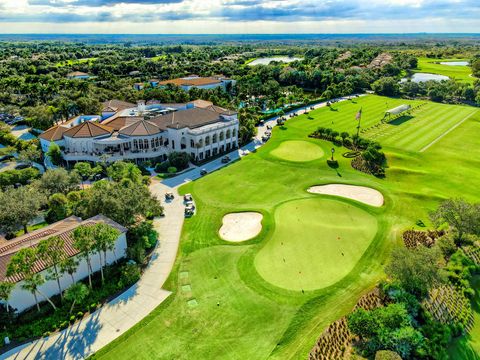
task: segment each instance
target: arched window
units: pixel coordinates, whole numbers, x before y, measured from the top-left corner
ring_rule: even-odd
[[[194,146],[194,141],[192,138],[190,141],[190,147],[193,148],[194,148],[195,144]]]
[[[206,136],[205,141],[205,145],[207,145],[205,146],[210,145],[210,136]]]
[[[212,139],[212,143],[216,143],[217,141],[217,134],[213,134]]]
[[[236,135],[236,129],[233,129],[232,134],[233,137],[237,136]]]
[[[219,137],[219,141],[223,141],[224,139],[224,132],[222,132],[224,131],[220,132]]]
[[[229,129],[226,131],[226,137],[228,140],[231,136],[231,133]]]
[[[203,139],[200,139],[198,143],[198,147],[201,147],[199,148],[203,147]]]

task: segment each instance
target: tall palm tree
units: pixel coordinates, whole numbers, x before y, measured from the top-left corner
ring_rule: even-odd
[[[14,283],[7,282],[3,281],[5,282],[0,282],[0,300],[2,300],[6,302],[6,309],[8,313],[9,311],[9,301],[10,295],[15,285]]]
[[[95,240],[93,230],[91,226],[82,225],[76,228],[73,233],[74,241],[74,246],[81,252],[80,256],[84,258],[87,264],[88,271],[89,285],[92,289],[92,281],[91,277],[92,273],[91,258],[92,255],[95,250]]]
[[[120,234],[118,230],[106,224],[102,223],[99,223],[95,225],[93,230],[95,238],[95,248],[99,255],[100,261],[100,265],[101,272],[102,282],[104,282],[104,272],[103,270],[106,265],[106,257],[107,251],[114,250],[116,240]],[[103,252],[103,264],[102,266],[101,255]]]
[[[49,267],[49,276],[48,280],[55,280],[57,283],[60,295],[62,300],[63,300],[62,288],[60,282],[61,275],[60,265],[62,261],[66,256],[64,249],[65,244],[64,240],[57,236],[53,236],[40,242],[37,249],[40,259],[44,261]]]

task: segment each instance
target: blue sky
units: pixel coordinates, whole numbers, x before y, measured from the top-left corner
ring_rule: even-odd
[[[5,33],[395,33],[418,32],[480,32],[480,0],[0,0],[0,32]]]

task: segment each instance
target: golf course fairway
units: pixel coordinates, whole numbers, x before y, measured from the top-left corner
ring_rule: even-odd
[[[276,286],[291,290],[313,290],[323,288],[336,283],[350,272],[366,250],[377,231],[377,220],[373,216],[357,207],[341,201],[317,198],[290,201],[280,205],[275,212],[275,231],[272,237],[258,253],[255,259],[255,266],[260,275],[267,281]]]

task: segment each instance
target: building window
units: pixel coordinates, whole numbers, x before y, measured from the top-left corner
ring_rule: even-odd
[[[219,137],[219,141],[223,141],[224,139],[224,132],[222,132],[224,131],[220,132]]]
[[[212,143],[216,143],[217,141],[217,134],[213,134],[212,139]]]
[[[172,149],[175,149],[175,143],[173,139],[172,142]]]
[[[160,146],[160,142],[158,136],[155,140],[156,147],[159,147]]]
[[[205,139],[205,144],[206,146],[210,145],[210,138],[208,135]]]
[[[203,160],[203,152],[200,152],[199,155],[199,159],[202,160]]]
[[[153,139],[151,139],[151,148],[155,148],[155,140]]]
[[[217,155],[218,151],[218,148],[214,148],[213,151],[213,156]]]
[[[194,146],[194,141],[192,138],[190,141],[190,147],[193,148],[194,148],[195,144]]]
[[[206,158],[209,158],[211,155],[211,151],[210,150],[206,150],[205,154]]]
[[[236,135],[236,129],[233,129],[232,134],[233,137],[237,136]]]
[[[231,136],[231,134],[230,130],[227,130],[226,133],[226,137],[228,140]]]
[[[144,148],[147,149],[149,148],[149,144],[148,140],[145,139],[144,142]]]
[[[137,149],[138,149],[138,144],[137,140],[134,140],[133,144],[134,142],[134,148]]]

